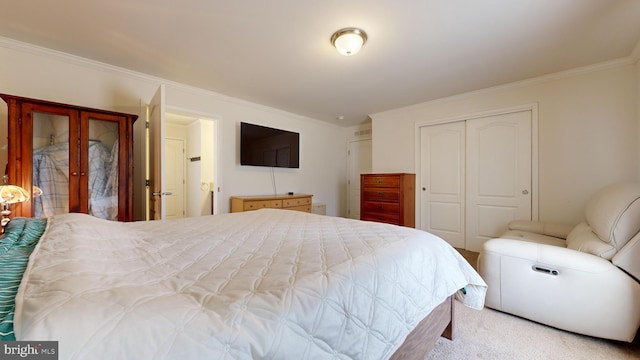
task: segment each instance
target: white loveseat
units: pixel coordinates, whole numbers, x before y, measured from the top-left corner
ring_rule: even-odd
[[[485,303],[488,307],[565,330],[596,337],[632,342],[640,324],[640,182],[611,185],[597,192],[589,201],[585,210],[585,221],[574,227],[565,225],[526,221],[514,221],[509,224],[509,230],[499,238],[487,241],[483,246],[478,259],[478,271],[489,286]]]

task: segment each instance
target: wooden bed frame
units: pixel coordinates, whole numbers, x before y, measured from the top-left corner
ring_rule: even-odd
[[[444,302],[439,305],[425,318],[416,327],[407,337],[403,344],[397,349],[390,359],[395,360],[418,359],[423,360],[428,353],[432,350],[436,342],[440,336],[453,340],[453,335],[454,317],[453,313],[454,309],[454,295],[450,295]]]

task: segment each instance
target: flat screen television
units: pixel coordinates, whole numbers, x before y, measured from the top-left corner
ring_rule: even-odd
[[[241,121],[240,134],[240,159],[241,165],[292,168],[299,168],[299,133],[242,122]]]

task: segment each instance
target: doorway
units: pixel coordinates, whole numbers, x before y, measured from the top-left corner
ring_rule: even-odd
[[[191,217],[214,214],[215,202],[214,157],[215,141],[214,120],[175,110],[168,109],[165,114],[166,132],[164,144],[165,156],[163,170],[165,182],[164,191],[166,209],[162,218],[185,217]]]
[[[360,175],[363,174],[371,173],[372,169],[372,140],[369,138],[350,141],[348,143],[348,217],[354,219],[360,219],[360,201],[361,197],[360,188]]]
[[[144,194],[144,201],[139,202],[139,220],[167,219],[167,201],[174,191],[167,190],[167,153],[171,151],[167,147],[167,138],[183,140],[185,149],[181,159],[184,163],[184,217],[192,217],[219,213],[221,208],[220,196],[216,196],[221,187],[221,169],[218,164],[221,147],[219,136],[220,119],[214,116],[172,106],[165,105],[165,87],[161,84],[149,103],[144,105],[146,118],[136,136],[139,162],[147,165],[143,169],[139,167],[137,173],[136,188],[139,194]]]

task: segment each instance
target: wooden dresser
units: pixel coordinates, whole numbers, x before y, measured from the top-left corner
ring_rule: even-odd
[[[231,212],[239,212],[255,210],[266,208],[284,209],[302,211],[311,213],[312,197],[314,195],[304,194],[294,194],[292,195],[253,196],[245,196],[231,197]]]
[[[409,227],[415,227],[415,174],[403,173],[389,173],[385,174],[361,174],[361,220],[382,222]]]

